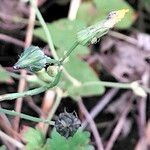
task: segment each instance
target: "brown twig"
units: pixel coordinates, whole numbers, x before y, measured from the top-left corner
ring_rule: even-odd
[[[146,102],[146,98],[137,98],[138,104],[139,117],[138,118],[139,130],[139,134],[140,138],[143,138],[145,135],[146,119],[146,104],[145,106]]]
[[[91,110],[90,114],[92,118],[95,118],[104,108],[112,99],[113,97],[118,91],[117,89],[112,89],[114,90],[109,90],[111,91],[107,92],[106,96],[105,94],[103,98],[102,96],[102,99],[97,103],[99,104],[95,104],[97,105]],[[85,120],[83,123],[82,127],[83,126],[84,129],[87,125],[87,121]]]
[[[137,119],[139,130],[140,141],[139,139],[140,143],[140,144],[143,150],[144,148],[144,150],[148,149],[147,144],[145,139],[145,135],[146,121],[146,109],[147,97],[143,97],[145,98],[137,98],[138,106],[139,117]],[[147,71],[143,74],[142,78],[142,82],[145,87],[148,87],[149,79],[149,75],[150,77],[149,71]]]
[[[0,115],[0,128],[6,132],[4,133],[6,133],[10,136],[15,138],[18,139],[19,137],[17,133],[18,132],[15,132],[12,128],[11,124],[8,119],[6,115],[5,114],[1,112]],[[8,149],[14,150],[15,148],[16,147],[4,139],[2,138],[1,137],[2,142],[6,145]],[[1,109],[1,105],[0,107]]]
[[[139,44],[138,45],[138,40],[134,38],[121,33],[114,31],[109,31],[108,35],[112,37],[119,38],[117,39],[123,40],[133,45],[138,46]]]
[[[79,98],[78,105],[80,109],[86,118],[89,123],[89,124],[91,128],[91,130],[95,139],[95,140],[97,147],[98,150],[104,150],[104,149],[101,138],[98,131],[94,121],[93,120],[91,116],[84,105],[81,98]]]
[[[11,37],[7,35],[0,33],[0,40],[1,40],[14,44],[19,46],[24,47],[25,43],[24,45],[24,42],[20,40],[13,37]]]
[[[53,106],[56,94],[55,95],[55,91],[54,91],[50,89],[51,90],[47,90],[45,93],[44,97],[42,101],[42,105],[41,110],[46,114],[48,114],[51,110]],[[42,133],[46,133],[47,131],[46,129],[45,131],[45,126],[47,126],[43,123],[41,122],[36,126],[39,128],[44,132]],[[45,119],[49,116],[47,115],[45,116],[40,116],[40,118],[45,118]]]
[[[31,45],[32,41],[33,32],[35,19],[35,12],[34,8],[30,7],[30,12],[29,21],[26,34],[25,43],[25,47],[29,47]],[[26,80],[24,78],[20,78],[18,89],[18,92],[23,92],[25,90],[26,86]],[[15,111],[19,112],[21,111],[23,99],[21,98],[19,98],[16,100],[16,104]],[[16,116],[14,119],[14,129],[17,131],[19,127],[20,117]],[[21,71],[21,76],[26,76],[26,73],[28,73],[24,70]],[[35,0],[36,5],[37,4],[37,0]]]
[[[29,106],[31,108],[40,116],[45,116],[45,114],[35,103],[32,98],[33,97],[27,97],[29,98],[25,98],[25,101]]]
[[[57,88],[55,92],[56,95],[54,104],[53,105],[53,106],[49,112],[48,115],[47,119],[50,120],[51,120],[55,113],[61,101],[63,93],[61,89]],[[46,134],[49,126],[45,124],[44,129],[44,130]]]
[[[147,148],[147,145],[145,137],[146,120],[146,99],[148,98],[137,98],[138,104],[138,110],[139,114],[137,118],[138,125],[139,137],[140,146],[143,150],[147,150],[148,146]]]
[[[115,102],[110,104],[106,109],[106,112],[109,112],[113,114],[114,113],[116,114],[114,119],[112,120],[110,124],[108,124],[107,128],[106,128],[104,133],[102,135],[103,139],[106,139],[112,132],[112,130],[118,121],[120,117],[121,113],[122,115],[122,110],[123,110],[126,104],[126,100],[130,97],[131,97],[132,93],[131,91],[128,91],[124,93],[119,97],[117,98]]]
[[[106,146],[105,150],[111,150],[117,138],[121,132],[122,129],[126,120],[126,117],[128,113],[129,112],[131,107],[131,103],[128,102],[126,107],[124,109],[121,116],[120,117],[120,118],[111,136]]]
[[[4,133],[6,133],[11,136],[14,137],[15,137],[14,134],[15,136],[14,131],[13,129],[12,129],[10,124],[9,121],[6,120],[8,120],[5,114],[1,113],[0,116],[0,120],[1,124],[0,122],[0,128],[6,132]],[[14,145],[10,144],[9,142],[2,138],[1,137],[2,142],[6,145],[8,149],[12,149],[13,150],[15,148]]]
[[[4,138],[6,142],[7,141],[14,145],[15,146],[20,149],[23,149],[24,147],[24,145],[18,141],[9,136],[0,130],[0,136],[4,141]]]
[[[1,121],[0,126],[0,128],[6,132],[4,133],[6,133],[12,137],[16,138],[17,137],[18,137],[17,133],[14,131],[8,122],[7,120],[6,122],[5,114],[1,113],[0,118],[0,123]],[[8,123],[8,124],[7,125],[7,123]]]

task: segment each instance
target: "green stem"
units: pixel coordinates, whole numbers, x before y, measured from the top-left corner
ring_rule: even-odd
[[[99,81],[93,81],[89,82],[85,83],[84,82],[83,87],[84,85],[89,86],[93,84],[101,85],[107,87],[119,88],[124,89],[131,89],[131,83],[119,83],[113,82]]]
[[[53,57],[57,60],[59,60],[59,58],[55,50],[52,40],[50,33],[47,27],[46,23],[43,18],[39,10],[35,4],[36,3],[32,0],[29,0],[34,9],[35,9],[36,13],[37,16],[42,26],[44,31],[47,38],[48,44],[52,52]],[[68,79],[69,80],[74,84],[75,84],[79,81],[73,77],[69,74],[65,68],[64,67],[63,72],[66,76]]]
[[[29,0],[33,8],[35,9],[36,13],[37,16],[42,26],[44,31],[47,38],[48,44],[50,48],[55,59],[58,60],[59,59],[56,52],[53,44],[52,39],[46,24],[41,14],[34,1],[35,0]]]
[[[76,41],[73,45],[64,55],[60,60],[61,63],[65,61],[65,60],[72,52],[79,44],[80,43]]]
[[[23,97],[35,95],[43,92],[47,90],[48,87],[47,86],[44,86],[31,90],[20,93],[5,94],[0,96],[0,101],[8,100],[12,100],[20,97]]]
[[[44,86],[46,83],[38,78],[36,75],[28,75],[25,77],[19,75],[15,73],[9,72],[8,72],[10,76],[16,79],[20,79],[21,78],[26,79],[26,81],[32,84],[41,85],[39,86]]]
[[[54,125],[54,122],[47,119],[44,119],[31,116],[21,113],[17,112],[16,113],[13,109],[12,111],[10,110],[0,108],[0,113],[4,113],[8,115],[15,116],[19,116],[21,118],[35,122],[41,122],[46,123],[52,125]]]
[[[46,57],[47,61],[47,64],[52,64],[61,65],[60,61],[53,59],[49,57]]]
[[[45,68],[44,68],[39,71],[35,73],[39,79],[45,82],[45,83],[49,83],[53,82],[54,78],[53,80],[53,77],[49,76]]]
[[[8,74],[12,77],[16,79],[17,79],[24,78],[22,77],[18,74],[11,72],[7,71]]]
[[[54,45],[52,41],[52,38],[48,29],[46,23],[43,18],[41,14],[34,1],[35,0],[29,0],[32,6],[35,10],[38,18],[42,26],[48,41],[48,44],[50,48],[55,59],[58,60],[59,58],[55,50]],[[62,60],[62,62],[69,56],[72,51],[76,48],[79,43],[77,42],[76,41],[72,48],[68,51],[67,52],[63,57]]]
[[[48,85],[48,84],[44,86],[31,90],[20,93],[16,93],[1,95],[0,97],[0,101],[8,100],[12,100],[20,97],[23,97],[35,95],[43,92],[50,88],[52,88],[57,85],[60,79],[61,75],[61,71],[62,73],[61,69],[56,76],[56,77],[52,83]]]
[[[63,72],[67,78],[73,85],[73,86],[77,86],[81,85],[81,82],[76,79],[69,74],[65,68],[64,68]]]
[[[20,93],[16,93],[1,95],[0,97],[0,101],[9,100],[15,99],[21,97],[30,96],[38,94],[43,92],[50,88],[54,87],[59,81],[60,77],[60,75],[59,75],[52,84],[44,86],[42,86],[42,87],[27,91]],[[106,87],[110,87],[124,89],[133,89],[131,85],[133,83],[120,83],[112,82],[98,81],[94,81],[92,82],[93,81],[85,83],[84,82],[83,86],[86,85],[84,86],[89,86],[93,84],[96,84],[101,85]],[[150,93],[150,89],[140,86],[146,91],[144,92]]]

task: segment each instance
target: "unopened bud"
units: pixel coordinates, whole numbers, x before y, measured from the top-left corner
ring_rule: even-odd
[[[135,94],[142,97],[146,97],[147,95],[143,88],[141,87],[139,83],[135,81],[136,82],[131,83],[131,88]]]
[[[27,48],[26,48],[22,54],[21,55],[18,61],[14,66],[14,69],[26,69],[32,72],[36,72],[40,70],[45,67],[45,66],[47,62],[47,57],[39,47],[35,46],[31,46]]]
[[[123,10],[113,11],[111,12],[106,19],[99,22],[94,25],[91,26],[86,28],[87,29],[81,30],[81,31],[77,33],[77,37],[78,41],[81,45],[85,45],[92,44],[96,43],[99,39],[100,38],[104,35],[108,33],[109,29],[113,28],[115,24],[122,20],[124,17],[124,16],[128,11],[128,9],[121,9]]]
[[[57,75],[58,71],[58,66],[53,65],[55,66],[49,66],[47,69],[47,73],[50,75],[48,76],[55,77]]]

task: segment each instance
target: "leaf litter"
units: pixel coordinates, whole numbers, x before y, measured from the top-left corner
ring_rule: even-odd
[[[101,45],[101,49],[99,57],[101,59],[99,59],[102,64],[107,71],[118,80],[121,82],[131,82],[136,80],[140,80],[144,72],[145,72],[149,69],[150,65],[150,46],[149,42],[144,43],[144,39],[145,37],[146,41],[150,40],[150,36],[145,34],[137,33],[136,34],[137,46],[129,43],[127,41],[123,41],[116,38],[110,36],[105,38],[102,42]]]

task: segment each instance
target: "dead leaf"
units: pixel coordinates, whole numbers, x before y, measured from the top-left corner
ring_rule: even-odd
[[[143,74],[150,66],[149,61],[148,61],[150,58],[150,51],[143,51],[142,48],[131,44],[124,41],[119,40],[111,37],[107,37],[106,39],[102,41],[102,43],[100,55],[99,59],[102,64],[106,70],[110,73],[118,80],[122,82],[131,82],[136,80],[140,80]]]

